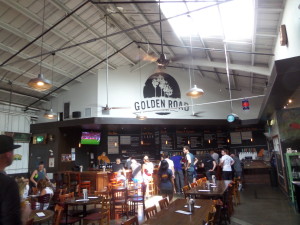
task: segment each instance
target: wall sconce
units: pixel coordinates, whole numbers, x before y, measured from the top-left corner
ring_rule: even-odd
[[[190,145],[190,141],[189,138],[187,143],[189,144],[187,145]]]
[[[115,141],[114,146],[117,147],[118,145],[117,141],[116,143]]]
[[[141,141],[141,145],[145,144],[144,143],[142,139]]]
[[[168,140],[166,140],[165,142],[166,146],[168,144]]]
[[[209,145],[211,142],[210,138],[208,141]]]
[[[251,138],[250,141],[253,142],[253,138]]]
[[[48,136],[48,141],[53,142],[54,140],[54,135],[50,134]]]
[[[230,143],[230,139],[228,137],[227,142],[228,143]]]
[[[81,148],[81,142],[79,142],[78,147]]]

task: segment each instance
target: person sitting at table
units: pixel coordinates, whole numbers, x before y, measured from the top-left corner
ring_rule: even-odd
[[[160,192],[163,197],[163,198],[168,196],[169,197],[169,201],[171,201],[173,197],[173,190],[174,190],[172,181],[173,173],[171,169],[169,169],[169,165],[167,161],[166,160],[162,160],[158,172],[158,186],[160,190]]]
[[[50,200],[53,197],[54,193],[52,187],[51,189],[51,184],[45,179],[41,179],[43,180],[39,180],[37,184],[37,188],[39,192],[39,196],[44,196],[42,195],[50,194]],[[38,209],[39,209],[40,205],[40,203],[38,202],[33,201],[33,204],[35,204],[35,208]],[[49,206],[49,203],[45,203],[43,207],[43,210],[47,210]]]
[[[19,178],[16,178],[16,182],[17,182],[19,188],[19,192],[21,200],[24,200],[28,198],[29,190],[29,179],[26,179],[23,177]]]
[[[37,184],[39,180],[46,179],[49,181],[49,178],[47,176],[46,169],[44,167],[44,163],[41,161],[39,164],[38,169],[33,171],[32,176],[31,174],[30,180],[33,184],[36,188],[37,186]]]
[[[116,176],[117,181],[122,181],[124,183],[126,180],[126,172],[124,166],[121,162],[120,158],[117,158],[116,161],[116,163],[112,165],[112,171],[115,173],[117,173]],[[123,172],[123,176],[122,174]]]

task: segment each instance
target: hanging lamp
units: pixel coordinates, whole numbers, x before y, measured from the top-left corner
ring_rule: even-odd
[[[139,81],[140,86],[140,98],[142,98],[142,94],[141,93],[142,93],[141,86],[141,64],[140,66],[141,62],[141,55],[140,53],[141,49],[140,51],[140,46],[138,46],[139,52],[139,69],[140,83]],[[136,119],[141,120],[146,120],[147,118],[147,116],[141,111],[142,112],[136,115]]]
[[[186,95],[189,97],[194,98],[198,98],[205,94],[204,93],[203,89],[197,87],[197,86],[195,83],[193,87],[191,87],[192,86],[191,83],[192,85],[191,79],[192,81],[191,76],[191,67],[189,70],[190,85],[191,88],[186,92]],[[192,67],[194,66],[193,56],[192,52],[193,53],[191,34],[190,35],[190,50],[192,63]],[[194,69],[192,68],[193,77],[193,81],[195,82],[195,80]]]
[[[42,60],[43,50],[43,42],[44,36],[42,35],[41,46],[41,51],[40,68],[40,73],[39,73],[37,78],[34,78],[28,81],[30,82],[26,83],[28,84],[28,86],[36,90],[41,91],[45,91],[51,88],[52,86],[52,84],[49,80],[45,79],[42,73],[42,64],[43,58]],[[43,13],[42,30],[42,34],[43,34],[44,30],[45,11],[45,0],[44,2]]]
[[[49,111],[44,114],[44,118],[50,119],[54,119],[57,118],[57,113],[53,112],[52,105],[52,99],[51,101],[51,106]],[[55,53],[52,53],[52,83],[53,81],[53,73],[54,61],[54,57]]]

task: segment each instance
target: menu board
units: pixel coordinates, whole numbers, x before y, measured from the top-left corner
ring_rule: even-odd
[[[130,140],[131,138],[131,147],[139,147],[140,145],[140,136],[131,136]]]
[[[221,132],[217,133],[217,147],[220,148],[226,148],[227,146],[227,133],[225,132]]]
[[[240,144],[242,143],[241,134],[240,132],[231,132],[230,134],[231,140],[231,144]]]
[[[173,134],[162,134],[161,137],[161,149],[164,150],[170,150],[174,148],[174,141]]]
[[[185,145],[189,145],[188,144],[189,139],[188,136],[177,135],[176,138],[176,148],[178,149],[182,149]]]
[[[119,154],[119,137],[117,136],[108,136],[108,154]]]
[[[194,149],[203,148],[203,136],[201,135],[197,136],[191,136],[190,139],[190,145],[191,149]]]

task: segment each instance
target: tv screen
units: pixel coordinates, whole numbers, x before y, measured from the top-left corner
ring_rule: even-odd
[[[81,139],[81,144],[94,145],[98,145],[100,143],[101,137],[101,133],[99,132],[82,132]]]

